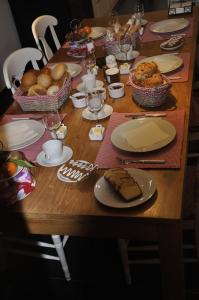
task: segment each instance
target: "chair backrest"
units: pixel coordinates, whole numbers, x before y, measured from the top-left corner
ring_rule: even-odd
[[[20,81],[24,73],[26,66],[29,62],[31,62],[34,69],[39,70],[39,67],[37,61],[41,60],[43,55],[41,51],[36,48],[26,47],[27,48],[22,48],[17,50],[13,52],[8,56],[4,62],[3,67],[3,72],[5,83],[8,89],[11,89],[12,93],[14,93],[16,89],[16,87],[13,83],[13,79],[19,80]]]
[[[32,24],[32,30],[33,36],[35,40],[37,46],[42,52],[43,50],[46,57],[43,57],[43,63],[46,64],[49,59],[53,56],[53,54],[52,50],[46,40],[45,35],[48,27],[49,27],[55,44],[57,51],[61,46],[54,28],[58,23],[57,19],[53,16],[49,15],[42,15],[35,19]],[[43,48],[42,50],[41,45],[42,44]],[[47,57],[47,61],[46,59]]]

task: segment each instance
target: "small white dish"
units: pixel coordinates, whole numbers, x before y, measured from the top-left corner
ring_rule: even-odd
[[[80,92],[85,92],[85,86],[83,82],[80,82],[76,87],[76,89]],[[96,87],[103,87],[104,85],[103,81],[99,80],[96,80]]]
[[[70,98],[72,102],[74,107],[77,108],[82,108],[86,106],[86,96],[85,92],[80,92],[72,94],[69,98]]]
[[[88,120],[98,120],[103,119],[111,115],[113,111],[113,110],[112,106],[105,104],[99,113],[96,115],[88,110],[88,108],[84,109],[82,113],[82,117]]]
[[[108,87],[109,94],[111,98],[120,98],[124,96],[124,84],[120,82],[116,82],[116,83],[109,84]]]
[[[62,156],[61,156],[59,161],[51,163],[46,159],[44,151],[41,151],[37,156],[36,160],[39,165],[47,167],[52,167],[60,165],[66,162],[72,158],[73,153],[72,149],[66,146],[63,146],[63,152]]]
[[[140,53],[138,52],[140,51],[134,50],[129,50],[129,52],[127,54],[127,59],[125,53],[119,52],[116,54],[116,59],[119,61],[129,61],[134,59],[138,57]]]

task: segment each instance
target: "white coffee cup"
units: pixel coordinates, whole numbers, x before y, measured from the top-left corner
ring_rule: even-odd
[[[42,145],[42,149],[43,149],[45,155],[45,159],[50,162],[55,162],[59,161],[63,154],[63,145],[61,140],[60,140],[52,139],[54,140],[49,140]]]
[[[94,74],[88,73],[90,74],[86,74],[82,76],[82,81],[84,85],[86,91],[90,91],[94,89],[96,86],[96,78]]]

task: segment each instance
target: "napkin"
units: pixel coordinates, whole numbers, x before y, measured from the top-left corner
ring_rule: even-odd
[[[164,140],[170,136],[167,133],[160,129],[158,125],[153,121],[152,121],[142,125],[137,128],[132,128],[126,131],[121,134],[126,140],[129,145],[136,149],[137,149],[153,145]]]
[[[24,123],[16,123],[15,126],[11,126],[3,127],[3,129],[1,131],[1,137],[3,141],[3,143],[7,144],[9,147],[21,144],[25,141],[28,141],[38,136],[38,133],[32,129]]]

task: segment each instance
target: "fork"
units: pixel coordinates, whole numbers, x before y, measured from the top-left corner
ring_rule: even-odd
[[[147,160],[141,159],[125,159],[118,157],[116,157],[118,161],[122,164],[129,165],[127,164],[135,163],[150,164],[163,164],[167,161],[164,160],[154,159],[145,159]]]
[[[12,120],[42,120],[44,118],[43,114],[42,116],[28,117],[12,117]]]

